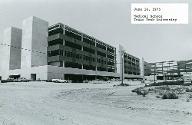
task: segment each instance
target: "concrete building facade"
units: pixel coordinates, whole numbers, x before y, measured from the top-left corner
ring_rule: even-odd
[[[116,71],[116,48],[105,43],[93,37],[81,32],[66,25],[59,23],[49,27],[48,48],[48,65],[56,66],[60,67],[69,68],[73,68],[77,70],[79,69],[83,72],[78,74],[72,73],[68,73],[64,74],[65,79],[74,79],[89,80],[94,79],[102,75],[97,74],[97,72],[106,72],[106,77],[108,77],[107,73],[111,74],[110,73],[110,72],[115,73]],[[94,74],[89,72],[95,72]]]
[[[136,79],[141,78],[140,62],[140,59],[132,55],[127,53],[128,52],[124,52],[124,72],[125,76],[124,77],[128,79],[131,78],[131,79],[134,78]],[[131,76],[133,77],[130,77]]]
[[[22,38],[22,45],[21,64],[21,69],[23,72],[23,77],[28,78],[36,79],[36,73],[32,73],[31,71],[33,67],[43,66],[47,65],[47,46],[48,46],[47,42],[48,32],[47,34],[48,26],[48,22],[39,18],[35,17],[31,17],[24,20],[22,26],[23,31]]]
[[[4,32],[3,41],[1,41],[0,46],[0,57],[1,59],[0,64],[0,68],[2,75],[1,73],[2,79],[8,78],[7,77],[9,74],[9,70],[20,69],[21,67],[21,48],[22,30],[20,29],[15,27],[11,27],[4,30]]]
[[[116,63],[117,61],[117,73],[119,73],[122,78],[122,72],[124,73],[123,76],[124,79],[141,79],[143,78],[142,73],[141,67],[142,68],[143,68],[142,63],[138,57],[132,55],[127,52],[126,51],[123,47],[124,46],[119,45],[118,51],[116,51],[120,54],[117,54]]]
[[[1,56],[5,56],[4,57],[5,62],[1,64],[1,67],[5,65],[6,69],[0,71],[6,70],[7,72],[3,79],[7,78],[11,75],[15,75],[29,79],[36,80],[45,80],[58,79],[75,80],[72,82],[82,82],[83,80],[104,79],[114,78],[118,78],[121,76],[117,71],[117,65],[116,48],[97,39],[61,23],[56,24],[48,27],[48,22],[39,18],[35,17],[31,17],[24,20],[22,26],[22,30],[12,28],[11,30],[5,31],[6,39],[3,41],[9,41],[8,45],[14,46],[15,47],[4,46],[4,49],[0,49],[2,52]],[[139,65],[140,59],[127,53],[124,53],[124,69],[125,78],[141,78],[140,73],[140,69]],[[19,48],[14,51],[14,47]],[[10,52],[14,52],[13,54]]]
[[[116,48],[109,45],[90,36],[76,30],[68,26],[67,26],[60,23],[49,27],[49,31],[48,44],[49,42],[48,51],[48,64],[53,65],[55,65],[61,67],[70,67],[74,68],[90,70],[99,71],[116,72],[116,67],[115,63],[116,57]],[[59,58],[55,58],[59,56]]]
[[[47,31],[48,27],[48,22],[43,20],[36,17],[31,17],[29,18],[24,20],[23,23],[22,30],[23,28],[22,43],[22,64],[22,68],[28,68],[32,67],[39,66],[47,65],[47,39],[48,35]]]
[[[152,72],[151,64],[145,61],[144,62],[144,76],[149,76],[153,73]]]

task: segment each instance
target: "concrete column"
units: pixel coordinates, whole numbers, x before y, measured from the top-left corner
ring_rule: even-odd
[[[39,18],[35,17],[31,17],[26,19],[23,21],[22,29],[23,28],[22,44],[22,48],[21,63],[21,67],[23,71],[23,74],[26,74],[25,78],[30,78],[30,71],[31,67],[33,67],[47,65],[47,48],[48,44],[47,40],[48,34],[48,22]]]

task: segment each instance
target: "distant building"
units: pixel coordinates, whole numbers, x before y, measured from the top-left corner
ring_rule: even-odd
[[[123,46],[120,45],[117,52],[118,52],[117,57],[117,71],[120,75],[121,76],[122,76],[122,72],[124,72],[123,76],[125,80],[126,79],[142,79],[143,75],[142,77],[141,71],[142,72],[141,70],[143,67],[141,63],[142,63],[139,58],[132,55],[126,52],[126,50],[124,50]],[[123,64],[123,69],[122,67]]]
[[[151,75],[155,76],[157,80],[171,80],[176,78],[179,77],[178,70],[178,68],[177,61],[161,61],[163,62],[147,63],[146,61],[145,66],[145,76],[151,76]]]
[[[141,74],[140,69],[140,59],[134,56],[129,54],[126,52],[124,54],[124,68],[125,78],[129,78],[129,76],[134,76],[132,77],[139,78],[140,76],[140,72]]]
[[[152,73],[151,68],[151,64],[145,61],[144,62],[144,76],[150,76]]]
[[[179,74],[185,73],[192,72],[192,60],[180,60],[182,61],[177,61],[178,68],[177,69]]]

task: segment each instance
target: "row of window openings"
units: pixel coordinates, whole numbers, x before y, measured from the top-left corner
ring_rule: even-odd
[[[127,71],[126,71],[123,73],[127,74],[140,75],[140,73],[133,72]]]
[[[66,62],[64,63],[65,67],[67,67],[76,68],[90,70],[96,70],[96,66],[90,65],[84,65],[86,64],[82,65],[78,63],[70,62]],[[97,67],[97,70],[100,71],[105,71],[114,72],[115,70],[111,68],[99,67]],[[53,65],[61,67],[63,67],[63,62],[61,61],[59,62],[51,62],[47,64],[49,65]]]
[[[138,67],[133,66],[135,67],[125,66],[124,64],[124,68],[133,69],[140,69],[138,65]]]
[[[136,72],[140,72],[140,70],[136,70],[126,69],[124,71]]]
[[[65,33],[66,36],[71,37],[77,40],[81,41],[81,36],[73,33],[66,30]],[[58,33],[63,34],[63,29],[61,28],[57,29],[54,30],[50,31],[49,32],[49,36],[53,35],[58,34]],[[95,42],[93,40],[89,40],[89,39],[83,37],[83,42],[84,42],[91,45],[95,46]],[[96,47],[100,48],[104,50],[106,50],[106,46],[98,43],[96,43]],[[63,43],[61,41],[58,43],[54,40],[48,45],[61,44]],[[107,47],[107,50],[110,52],[114,53],[114,49]]]
[[[136,72],[140,72],[139,68],[138,70],[128,69],[124,69],[125,71]]]
[[[136,60],[130,57],[126,58],[125,56],[124,58],[134,62],[139,62],[139,60]]]
[[[65,41],[65,46],[66,46],[80,50],[82,50],[82,46],[74,43],[73,42]],[[63,40],[61,39],[56,39],[58,40],[49,41],[49,44],[48,42],[49,46],[57,44],[59,44],[63,45]],[[95,54],[95,50],[90,48],[86,47],[83,46],[83,51],[89,52],[90,53]],[[106,54],[99,51],[97,51],[97,54],[101,56],[106,57]],[[112,55],[108,55],[109,58],[114,58],[114,56]]]
[[[88,56],[74,53],[69,51],[65,51],[65,55],[66,57],[70,57],[78,59],[82,59],[83,57],[83,60],[87,61],[94,62],[96,61],[95,58]],[[48,51],[48,55],[49,57],[54,56],[60,55],[63,56],[63,51],[61,50],[56,50],[54,51]],[[114,65],[114,62],[108,62],[102,59],[98,58],[97,58],[97,62],[103,64]]]
[[[141,67],[138,65],[124,65],[124,66],[129,68],[130,67]]]
[[[134,65],[138,65],[140,63],[137,63],[129,61],[124,60],[124,63],[126,63]]]
[[[48,51],[48,56],[50,57],[51,56],[62,55],[63,57],[63,53],[62,50],[55,50],[53,51]],[[92,49],[86,47],[82,47],[85,49],[83,50],[89,52],[93,54],[95,51]],[[97,51],[97,55],[104,57],[106,57],[106,55],[106,54],[99,51]],[[107,56],[108,58],[113,59],[114,59],[114,56],[108,55]]]
[[[139,62],[139,60],[132,58],[128,58],[124,57],[125,60],[128,60],[134,62]]]

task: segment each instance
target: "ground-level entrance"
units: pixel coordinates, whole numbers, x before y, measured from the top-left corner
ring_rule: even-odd
[[[31,80],[34,81],[36,80],[36,74],[31,74]]]

